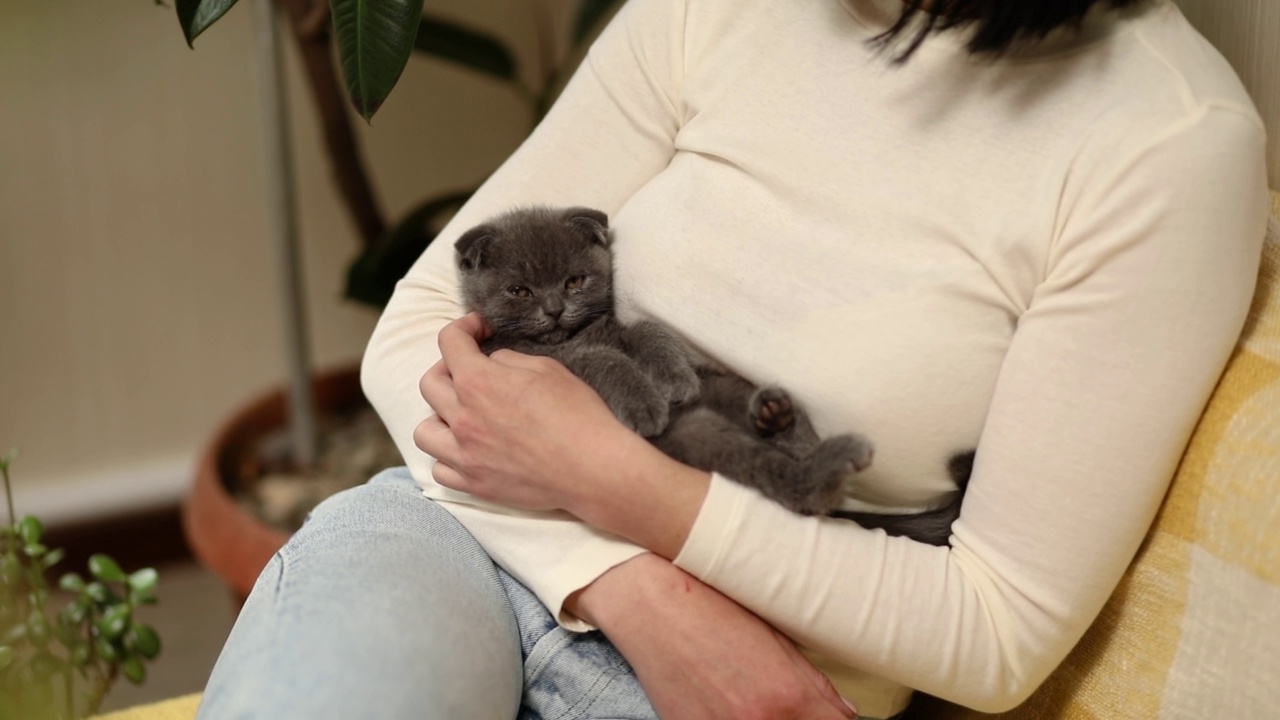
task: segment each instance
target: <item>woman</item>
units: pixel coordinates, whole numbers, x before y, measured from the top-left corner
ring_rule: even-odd
[[[907,10],[893,0],[631,0],[602,36],[546,121],[465,207],[400,285],[370,344],[363,371],[366,390],[404,452],[409,467],[328,501],[263,574],[213,674],[202,717],[431,717],[822,718],[895,716],[916,688],[987,712],[1008,709],[1029,695],[1068,652],[1113,590],[1151,521],[1186,441],[1239,332],[1251,294],[1266,214],[1263,125],[1230,69],[1168,1],[948,2]],[[463,230],[508,207],[534,203],[597,206],[612,217],[620,314],[662,320],[703,353],[755,381],[782,384],[806,406],[823,435],[856,430],[877,444],[866,499],[904,511],[938,505],[952,490],[945,463],[953,453],[978,447],[975,469],[948,549],[927,546],[837,520],[794,516],[734,482],[669,461],[616,422],[588,387],[548,360],[478,352],[479,320],[461,316],[451,243]]]

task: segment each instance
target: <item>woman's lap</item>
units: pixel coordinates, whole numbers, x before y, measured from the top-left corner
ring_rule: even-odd
[[[239,617],[207,686],[199,718],[400,718],[621,718],[650,719],[655,717],[629,666],[599,633],[574,634],[564,631],[530,592],[497,567],[453,516],[421,494],[404,468],[381,472],[370,483],[327,499],[264,570]]]

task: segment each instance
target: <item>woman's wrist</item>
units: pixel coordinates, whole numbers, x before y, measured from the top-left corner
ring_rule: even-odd
[[[612,461],[607,464],[609,476],[601,482],[581,484],[583,489],[566,509],[587,523],[625,538],[667,559],[673,559],[683,547],[709,489],[711,480],[710,474],[675,461],[638,436],[629,434],[615,446]]]
[[[665,594],[664,589],[690,577],[663,558],[651,553],[644,553],[611,568],[586,587],[570,595],[564,602],[564,610],[607,632],[617,628],[618,619],[638,616],[647,604],[652,602],[651,593]]]

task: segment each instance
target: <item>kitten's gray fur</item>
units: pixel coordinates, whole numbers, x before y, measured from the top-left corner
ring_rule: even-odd
[[[535,207],[507,212],[463,234],[454,244],[466,307],[481,314],[494,333],[481,346],[487,354],[503,348],[555,358],[595,389],[619,419],[675,459],[704,470],[713,470],[754,488],[793,511],[808,514],[833,514],[935,545],[947,545],[951,523],[959,513],[960,497],[940,510],[910,515],[834,512],[858,474],[872,462],[872,444],[854,433],[820,439],[806,416],[781,387],[759,388],[733,373],[693,364],[683,344],[663,327],[647,320],[623,326],[613,313],[612,266],[606,214],[592,209]],[[972,453],[954,458],[950,471],[962,489]]]

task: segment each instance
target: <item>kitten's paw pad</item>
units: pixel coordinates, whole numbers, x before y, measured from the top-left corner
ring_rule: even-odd
[[[768,437],[786,431],[795,425],[796,409],[786,391],[776,387],[767,387],[759,390],[752,396],[749,409],[753,425],[761,437]]]

